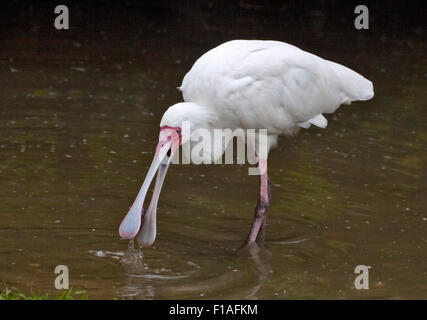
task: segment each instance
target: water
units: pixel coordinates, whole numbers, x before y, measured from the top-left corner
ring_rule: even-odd
[[[329,128],[304,130],[295,138],[280,138],[279,147],[270,153],[269,172],[273,185],[267,229],[259,245],[242,252],[237,251],[249,231],[258,192],[258,178],[247,175],[247,166],[172,165],[160,197],[157,240],[152,248],[143,250],[119,237],[118,226],[133,201],[153,157],[160,118],[167,106],[181,100],[177,87],[194,60],[208,49],[227,39],[249,36],[255,29],[245,17],[237,23],[249,26],[246,32],[221,35],[216,24],[205,39],[202,29],[189,36],[172,27],[181,22],[173,20],[162,29],[143,19],[130,35],[123,31],[135,22],[121,17],[121,23],[77,25],[74,31],[65,36],[58,32],[43,33],[48,27],[19,25],[9,29],[7,41],[1,45],[0,84],[0,177],[0,280],[21,290],[54,294],[54,267],[61,264],[69,266],[72,288],[86,290],[90,298],[161,299],[190,298],[298,299],[303,298],[427,298],[426,271],[427,178],[426,161],[427,148],[426,73],[425,43],[416,37],[407,40],[352,35],[356,38],[343,46],[334,45],[347,36],[340,29],[320,39],[311,39],[307,30],[296,30],[293,36],[284,37],[264,29],[258,31],[259,38],[275,38],[291,42],[305,49],[358,70],[374,82],[376,95],[373,100],[342,107],[333,115],[328,115]],[[360,291],[354,288],[354,268],[358,265],[371,265],[370,290]]]

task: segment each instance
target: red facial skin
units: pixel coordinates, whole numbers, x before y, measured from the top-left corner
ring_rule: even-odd
[[[172,145],[171,144],[172,153],[174,153],[181,143],[182,142],[181,129],[180,127],[174,127],[164,126],[160,128],[159,138],[159,142],[156,149],[156,153],[165,143],[171,141]]]

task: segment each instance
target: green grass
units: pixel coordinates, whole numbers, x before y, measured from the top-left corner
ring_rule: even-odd
[[[79,291],[75,291],[71,288],[67,290],[63,290],[57,295],[53,298],[50,298],[47,293],[43,294],[34,294],[32,293],[28,295],[23,293],[19,291],[13,290],[7,287],[3,287],[0,292],[0,300],[87,300],[88,298],[86,292],[81,290]]]

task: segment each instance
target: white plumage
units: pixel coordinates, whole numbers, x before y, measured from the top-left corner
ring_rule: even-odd
[[[225,43],[207,52],[198,59],[184,78],[180,89],[186,102],[193,102],[214,112],[217,118],[216,126],[220,128],[267,128],[270,135],[293,133],[296,126],[307,128],[311,124],[324,128],[328,124],[322,113],[333,113],[341,104],[347,104],[357,100],[367,100],[373,97],[373,83],[345,66],[326,60],[283,42],[254,40],[233,40]],[[166,112],[162,121],[163,126],[167,124],[168,112]]]
[[[161,186],[171,157],[180,144],[191,143],[192,138],[181,135],[181,127],[185,120],[191,123],[191,129],[267,129],[267,155],[258,155],[258,162],[261,174],[260,183],[260,199],[256,208],[254,220],[247,244],[254,242],[260,229],[265,223],[266,213],[269,205],[271,184],[267,175],[267,159],[268,151],[276,142],[279,134],[295,134],[300,127],[307,128],[312,124],[322,128],[327,127],[327,121],[323,114],[333,112],[342,104],[349,104],[353,101],[371,99],[374,95],[372,82],[345,66],[326,60],[288,44],[276,41],[244,40],[233,40],[225,43],[207,52],[196,61],[190,71],[186,74],[180,87],[185,102],[173,105],[164,113],[160,125],[160,135],[155,157],[139,194],[120,227],[120,234],[125,238],[133,238],[140,229],[144,198],[156,170],[160,167],[152,200],[143,220],[138,240],[143,246],[149,246],[154,242],[156,231],[156,208]],[[221,145],[222,151],[213,153],[221,155],[225,147]]]

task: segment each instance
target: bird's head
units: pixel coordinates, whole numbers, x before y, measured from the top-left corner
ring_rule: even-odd
[[[216,118],[212,111],[195,103],[188,102],[184,102],[173,105],[167,109],[162,118],[160,124],[160,132],[169,128],[172,128],[179,132],[181,145],[190,141],[191,135],[196,129],[208,129]]]
[[[161,119],[160,126],[159,138],[153,161],[139,192],[132,206],[120,226],[119,231],[122,238],[129,239],[134,238],[139,232],[138,239],[139,244],[145,247],[149,246],[154,242],[156,235],[156,215],[158,199],[167,170],[174,155],[179,146],[190,141],[191,133],[194,129],[207,127],[212,118],[212,114],[204,108],[194,103],[178,103],[168,108]],[[149,187],[157,171],[158,171],[155,185],[150,205],[144,215],[143,203]],[[189,130],[183,130],[186,126]]]

